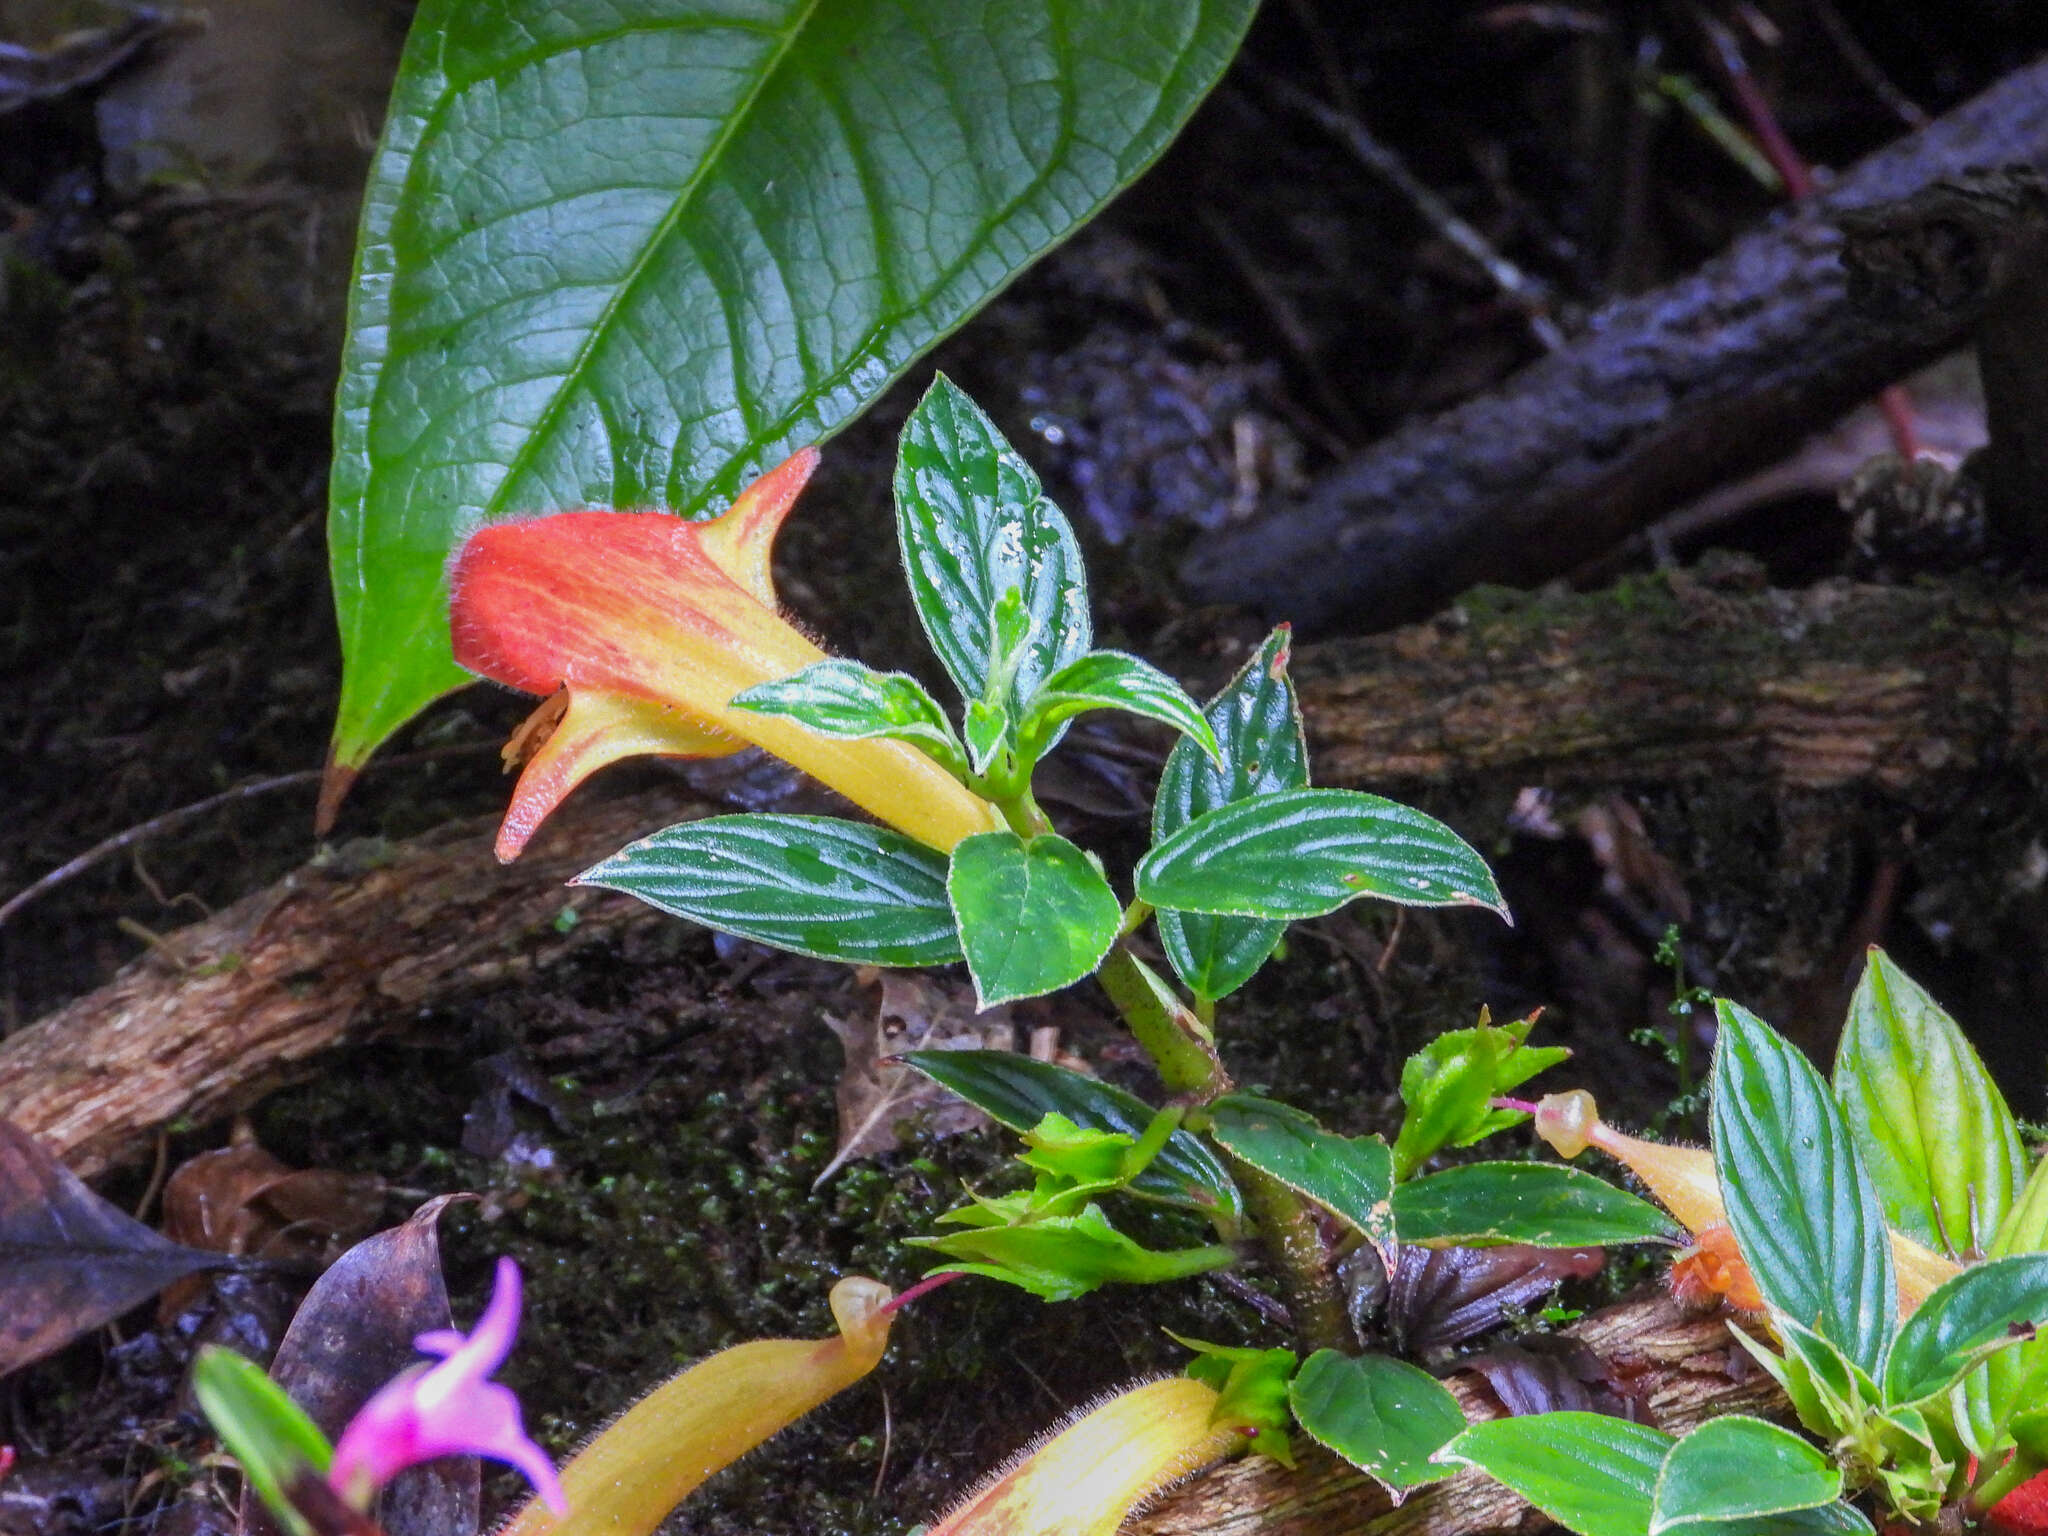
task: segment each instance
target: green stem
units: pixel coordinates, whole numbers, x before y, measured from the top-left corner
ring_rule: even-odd
[[[1229,1081],[1211,1039],[1165,983],[1133,955],[1122,940],[1114,944],[1097,973],[1098,980],[1134,1036],[1151,1057],[1169,1091],[1204,1103],[1229,1088]]]
[[[1334,1276],[1330,1254],[1310,1207],[1290,1188],[1257,1169],[1226,1153],[1231,1170],[1243,1195],[1247,1209],[1278,1268],[1283,1292],[1296,1336],[1307,1350],[1330,1348],[1350,1352],[1356,1348]]]
[[[1988,1511],[2015,1489],[2041,1471],[2041,1467],[2025,1456],[2015,1453],[1995,1472],[1981,1480],[1971,1491],[1968,1501],[1970,1509],[1980,1514]]]

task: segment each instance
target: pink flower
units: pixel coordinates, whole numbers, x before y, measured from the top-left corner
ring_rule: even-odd
[[[524,1432],[519,1403],[512,1390],[488,1379],[507,1357],[516,1335],[521,1302],[520,1270],[510,1258],[499,1258],[492,1295],[472,1334],[448,1328],[419,1335],[414,1342],[419,1351],[442,1357],[438,1363],[410,1368],[383,1386],[345,1428],[336,1447],[327,1480],[355,1508],[367,1510],[377,1491],[407,1467],[448,1455],[473,1454],[507,1463],[522,1473],[556,1514],[567,1514],[567,1504],[555,1468],[546,1454]]]

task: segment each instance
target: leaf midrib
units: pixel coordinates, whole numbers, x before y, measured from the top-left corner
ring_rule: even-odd
[[[822,0],[804,0],[802,10],[740,103],[728,117],[692,174],[687,178],[664,217],[641,246],[630,267],[582,339],[558,387],[518,450],[507,461],[507,473],[484,504],[486,517],[503,513],[513,491],[525,481],[534,457],[549,443],[573,394],[581,386],[597,352],[609,337],[621,308],[634,295],[660,250],[665,248],[708,180],[715,174],[729,145],[747,125],[798,41],[814,19]]]

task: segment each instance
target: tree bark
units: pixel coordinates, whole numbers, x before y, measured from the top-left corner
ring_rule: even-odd
[[[2048,61],[2016,73],[1920,132],[1865,159],[1823,192],[1749,236],[1687,278],[1600,310],[1565,349],[1527,367],[1494,392],[1404,428],[1328,472],[1302,503],[1198,542],[1181,575],[1203,599],[1248,603],[1312,631],[1382,629],[1424,616],[1475,582],[1537,583],[1572,570],[1646,522],[1725,481],[1771,464],[1870,395],[1969,340],[2035,230],[2012,221],[1944,217],[1913,201],[1931,188],[2009,166],[2048,172]],[[1870,258],[1851,280],[1845,224]]]
[[[597,890],[564,888],[575,873],[650,829],[707,813],[713,807],[676,791],[658,791],[620,799],[576,801],[550,819],[520,861],[501,867],[490,854],[496,817],[454,823],[405,844],[354,843],[325,865],[316,861],[206,920],[177,931],[103,987],[0,1042],[0,1113],[43,1139],[82,1177],[144,1157],[160,1127],[182,1118],[205,1121],[249,1106],[279,1086],[311,1075],[321,1055],[468,990],[529,974],[571,949],[662,917],[635,899]]]
[[[1385,635],[1304,647],[1294,666],[1318,781],[1366,786],[1494,777],[1561,785],[1635,785],[1719,779],[1775,790],[1826,790],[1865,785],[1916,808],[1933,808],[1992,763],[2040,757],[2048,740],[2048,594],[1965,584],[1887,587],[1831,582],[1801,591],[1722,592],[1680,574],[1644,578],[1618,591],[1544,599],[1485,593],[1436,621]]]
[[[1338,1458],[1297,1437],[1300,1467],[1292,1472],[1265,1458],[1250,1458],[1212,1470],[1172,1491],[1131,1527],[1130,1536],[1423,1536],[1479,1536],[1549,1524],[1503,1486],[1471,1470],[1417,1491],[1397,1506],[1380,1486]],[[1688,1317],[1660,1292],[1591,1315],[1564,1331],[1586,1345],[1639,1404],[1642,1419],[1679,1434],[1710,1416],[1732,1412],[1783,1413],[1787,1406],[1768,1376],[1754,1366],[1733,1339],[1722,1316]],[[1499,1402],[1478,1375],[1456,1372],[1446,1382],[1472,1422],[1502,1416]]]

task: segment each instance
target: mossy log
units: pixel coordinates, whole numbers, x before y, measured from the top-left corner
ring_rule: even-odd
[[[1463,1536],[1480,1536],[1549,1524],[1506,1488],[1473,1471],[1417,1491],[1397,1506],[1379,1485],[1334,1456],[1304,1443],[1297,1470],[1291,1472],[1267,1459],[1253,1458],[1218,1468],[1173,1490],[1131,1528],[1131,1536]],[[1599,1358],[1633,1397],[1643,1420],[1678,1433],[1712,1416],[1731,1412],[1778,1413],[1786,1407],[1769,1377],[1750,1363],[1719,1315],[1688,1316],[1665,1296],[1657,1293],[1595,1313],[1566,1330]],[[1457,1372],[1446,1381],[1471,1421],[1499,1417],[1502,1408],[1480,1376]]]
[[[1383,636],[1302,648],[1294,662],[1319,782],[1379,789],[1482,780],[1621,787],[1708,779],[1774,791],[1867,787],[1905,807],[1941,810],[1985,767],[2039,758],[2048,732],[2048,595],[1949,584],[1906,588],[1825,584],[1802,592],[1706,590],[1685,577],[1646,579],[1607,593],[1551,599],[1480,595],[1442,619]],[[635,901],[563,882],[637,834],[714,808],[676,790],[572,801],[514,866],[490,858],[491,821],[454,824],[403,845],[370,845],[303,869],[208,920],[175,932],[104,987],[0,1042],[0,1107],[87,1174],[145,1157],[160,1126],[221,1116],[310,1071],[316,1056],[441,1003],[543,966],[575,946],[662,919]]]

